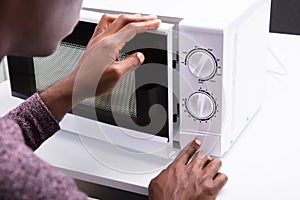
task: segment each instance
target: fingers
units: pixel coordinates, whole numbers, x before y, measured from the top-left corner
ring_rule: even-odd
[[[161,22],[161,20],[159,19],[153,19],[155,20],[151,20],[139,22],[132,22],[126,25],[120,29],[120,32],[124,32],[133,30],[137,33],[143,32],[150,29],[158,28]]]
[[[100,88],[99,86],[97,90],[97,95],[104,94],[107,92],[112,90],[120,79],[126,74],[136,68],[143,63],[144,59],[145,59],[143,54],[138,52],[130,55],[123,60],[121,61],[116,61],[108,66],[104,73],[99,82],[103,83]]]
[[[188,163],[190,159],[200,147],[201,145],[201,143],[199,139],[195,139],[187,145],[181,152],[177,157],[175,161],[178,162],[185,164],[187,164]]]
[[[215,176],[214,181],[214,183],[217,189],[219,190],[224,187],[224,186],[227,182],[228,181],[228,177],[224,174],[223,173],[219,173]]]
[[[93,38],[97,38],[100,34],[102,39],[107,36],[108,40],[108,46],[119,50],[123,48],[126,43],[132,39],[138,33],[140,33],[150,29],[156,28],[160,25],[161,21],[155,16],[143,16],[138,14],[134,15],[126,15],[124,14],[120,15],[104,14],[94,32]]]
[[[131,71],[139,66],[144,62],[145,58],[143,54],[139,52],[135,53],[134,53],[126,57],[124,60],[120,61],[117,62],[117,65],[119,65],[122,72],[121,71],[122,76]]]
[[[221,168],[222,164],[222,161],[219,159],[215,158],[209,162],[205,167],[206,168],[204,168],[209,177],[211,177],[213,179]]]
[[[96,28],[93,36],[98,35],[104,32],[105,31],[113,33],[118,31],[122,28],[127,24],[131,22],[137,22],[147,20],[153,20],[158,18],[155,16],[143,16],[139,14],[131,15],[125,15],[107,14],[103,14],[103,15]]]
[[[202,169],[208,164],[211,159],[211,158],[206,152],[202,151],[198,151],[195,155],[191,162],[190,161],[190,165],[192,165],[200,168],[201,169]]]
[[[113,22],[109,28],[107,30],[108,33],[111,34],[118,32],[121,29],[125,26],[130,23],[139,22],[150,21],[155,20],[158,18],[155,16],[147,16],[137,15],[133,15],[121,14],[123,15],[119,15],[117,19],[113,21]]]
[[[144,32],[148,30],[156,28],[160,25],[161,21],[162,20],[156,19],[155,20],[139,22],[133,22],[126,25],[122,28],[116,36],[115,41],[121,46],[125,45],[123,44],[131,40],[136,34]]]
[[[102,33],[106,30],[107,30],[107,29],[114,20],[117,19],[118,15],[112,14],[104,14],[102,17],[95,30],[93,36],[98,35]]]
[[[222,173],[219,173],[219,169],[220,170],[222,166],[222,162],[221,160],[217,158],[211,159],[211,157],[206,153],[202,151],[198,151],[193,158],[189,164],[192,168],[196,168],[199,169],[199,173],[202,169],[206,175],[205,175],[208,179],[213,181],[214,186],[218,191],[222,189],[227,182],[228,179],[226,175]]]
[[[139,33],[144,32],[149,29],[158,28],[161,22],[156,16],[144,16],[137,14],[135,15],[120,15],[115,19],[114,20],[105,31],[105,35],[114,35],[112,39],[115,43],[116,47],[120,49],[124,46],[126,42],[130,41],[135,35]],[[108,17],[111,21],[115,16],[109,16]]]

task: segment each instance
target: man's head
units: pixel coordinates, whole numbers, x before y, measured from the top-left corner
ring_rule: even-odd
[[[0,53],[12,55],[37,56],[44,56],[49,55],[54,52],[59,42],[72,31],[74,27],[78,22],[80,10],[82,4],[82,0],[0,0]]]

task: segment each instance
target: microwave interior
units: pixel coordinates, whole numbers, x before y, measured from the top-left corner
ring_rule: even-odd
[[[153,105],[159,104],[165,109],[165,113],[169,113],[168,106],[168,67],[167,36],[162,34],[157,34],[150,32],[145,32],[137,35],[130,41],[125,46],[120,52],[119,60],[123,59],[128,55],[137,51],[142,52],[145,56],[145,61],[139,68],[127,74],[117,85],[112,92],[99,97],[87,99],[78,104],[70,113],[116,126],[132,129],[146,133],[169,139],[169,114],[166,119],[160,119],[166,122],[160,131],[149,129],[146,125],[150,123],[149,110]],[[76,65],[83,53],[94,31],[96,24],[94,23],[80,21],[75,28],[74,31],[61,42],[55,53],[47,57],[26,57],[7,56],[12,94],[12,95],[21,98],[25,99],[37,92],[41,92],[62,78],[69,74]],[[153,116],[159,119],[166,116],[158,112]],[[135,127],[130,127],[132,123],[128,123],[128,120],[134,121]],[[114,121],[117,115],[118,121]],[[96,112],[96,120],[94,118]],[[76,113],[73,112],[76,108]]]

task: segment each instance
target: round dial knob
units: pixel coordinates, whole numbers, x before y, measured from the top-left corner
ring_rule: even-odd
[[[188,98],[187,103],[187,107],[188,111],[191,115],[197,119],[202,120],[206,120],[210,118],[215,114],[216,108],[216,104],[213,98],[208,93],[204,92],[198,92],[193,94]]]
[[[189,69],[191,72],[193,74],[201,80],[203,80],[203,81],[211,79],[215,74],[217,70],[217,66],[216,61],[214,57],[211,53],[206,50],[202,49],[195,49],[189,53],[186,59],[186,64],[188,65]]]

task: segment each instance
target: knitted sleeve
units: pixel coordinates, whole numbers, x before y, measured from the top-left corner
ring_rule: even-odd
[[[32,149],[36,148],[45,140],[56,132],[59,128],[58,124],[41,100],[38,94],[35,94],[14,110],[4,117],[0,119],[0,199],[6,200],[7,199],[35,199],[40,200],[50,199],[56,200],[67,199],[77,200],[87,199],[86,195],[78,191],[77,187],[73,180],[62,173],[54,169],[50,165],[43,161],[34,154]]]
[[[55,132],[59,130],[59,125],[58,123],[41,99],[38,93],[36,93],[25,101],[25,102],[21,104],[15,109],[9,112],[5,117],[11,119],[17,123],[22,130],[23,136],[26,144],[34,150],[38,148],[45,140],[52,136]]]

